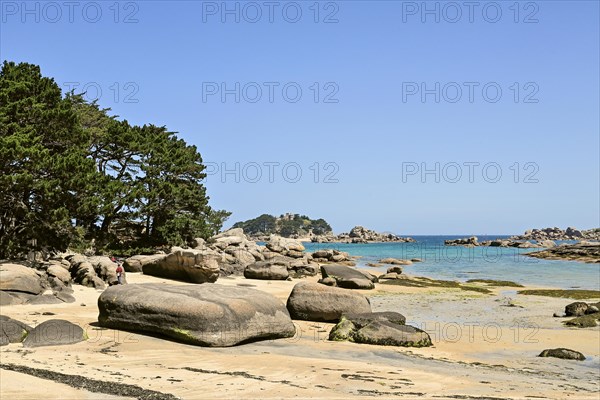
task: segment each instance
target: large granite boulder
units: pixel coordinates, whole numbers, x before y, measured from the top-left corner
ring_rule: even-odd
[[[352,314],[346,314],[341,317],[338,324],[331,330],[329,339],[333,341],[350,341],[358,343],[393,346],[412,347],[426,347],[432,345],[431,339],[427,333],[417,328],[405,324],[406,319],[403,315],[393,312],[380,312],[378,313]]]
[[[19,343],[23,341],[28,334],[32,329],[31,327],[19,321],[13,319],[4,315],[0,315],[0,346],[6,345],[10,343]]]
[[[69,272],[69,271],[62,267],[57,265],[52,265],[47,268],[47,273],[49,277],[53,277],[55,278],[65,286],[69,285],[71,281],[71,276]]]
[[[211,253],[198,250],[186,249],[179,249],[172,253],[153,260],[143,266],[143,274],[195,283],[215,282],[219,276],[220,270],[218,262],[218,257]]]
[[[304,252],[305,248],[300,241],[293,239],[286,238],[279,236],[275,235],[271,235],[269,240],[266,244],[267,249],[273,252],[292,257],[299,258],[303,256],[301,253]]]
[[[44,289],[41,278],[36,270],[23,265],[17,264],[4,263],[0,265],[0,290],[11,292],[19,292],[32,294],[36,295],[41,293]]]
[[[244,273],[244,277],[248,279],[273,280],[285,280],[289,277],[289,273],[286,265],[283,265],[280,263],[269,261],[260,261],[252,264],[246,267]]]
[[[105,282],[97,276],[94,266],[88,261],[87,257],[80,255],[74,255],[67,258],[71,265],[69,270],[74,282],[84,286],[93,287],[97,289],[105,289]]]
[[[109,257],[105,256],[95,256],[88,259],[94,268],[98,277],[110,285],[118,284],[118,280],[116,272],[117,267],[117,263],[113,262]],[[122,282],[126,284],[126,274],[123,274],[123,278]]]
[[[53,319],[44,322],[38,325],[32,330],[29,333],[23,342],[23,347],[34,347],[49,346],[73,344],[78,343],[87,339],[87,335],[81,327],[68,321],[60,319]]]
[[[371,307],[368,299],[361,294],[339,288],[327,286],[320,284],[305,282],[301,282],[294,287],[287,301],[287,307],[293,319],[313,321],[337,321],[344,313],[367,313],[371,312]]]
[[[185,285],[137,284],[124,286],[112,286],[101,295],[98,301],[100,313],[98,318],[101,326],[111,328],[159,334],[190,344],[215,347],[223,347],[232,346],[252,341],[292,337],[295,333],[295,327],[288,312],[281,302],[273,296],[264,292],[244,287],[229,287],[216,284]]]
[[[575,302],[570,304],[565,307],[565,315],[568,316],[582,316],[586,314],[589,307],[588,303],[582,302]]]
[[[325,265],[321,267],[321,272],[323,279],[328,278],[333,278],[336,282],[336,286],[348,289],[373,289],[375,286],[372,279],[360,271],[346,266],[338,265]]]
[[[541,352],[538,357],[551,357],[563,359],[568,359],[582,361],[586,359],[582,353],[570,349],[562,348],[555,349],[547,349]]]
[[[153,255],[137,255],[127,258],[123,263],[123,267],[126,272],[139,273],[143,272],[143,266],[156,260],[164,257],[164,254],[157,254]]]

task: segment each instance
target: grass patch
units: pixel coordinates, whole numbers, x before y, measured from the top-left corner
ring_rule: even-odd
[[[501,287],[524,287],[524,286],[518,283],[510,281],[495,280],[489,279],[472,279],[467,281],[467,283],[481,283],[486,284],[490,286]]]
[[[410,279],[394,279],[386,280],[380,283],[384,285],[392,285],[409,287],[430,288],[453,288],[467,291],[471,291],[488,294],[492,292],[489,289],[481,287],[465,285],[455,281],[435,280],[421,277]]]
[[[574,318],[563,323],[568,326],[573,326],[581,328],[594,327],[598,325],[596,321],[600,320],[600,313],[593,313],[595,314],[590,314]]]
[[[596,298],[600,298],[600,291],[596,290],[577,290],[573,289],[569,290],[553,289],[541,289],[537,290],[524,290],[518,291],[518,294],[527,295],[533,295],[549,297],[562,298],[569,298],[578,300]]]

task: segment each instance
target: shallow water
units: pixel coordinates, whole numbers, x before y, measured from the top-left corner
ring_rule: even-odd
[[[424,261],[403,267],[405,272],[412,275],[425,276],[437,279],[465,281],[471,279],[492,279],[513,281],[525,285],[546,286],[566,289],[575,288],[600,290],[600,264],[589,264],[580,262],[544,260],[525,256],[524,254],[539,249],[525,249],[490,247],[478,247],[470,248],[455,246],[444,246],[444,240],[455,239],[462,236],[412,236],[418,243],[382,243],[360,244],[328,243],[305,243],[306,250],[311,252],[321,249],[336,249],[347,252],[352,255],[362,257],[357,260],[357,266],[363,266],[367,263],[377,263],[380,259],[389,257],[403,259],[419,258]],[[480,242],[507,236],[478,236]],[[384,272],[387,267],[367,267],[379,272]]]

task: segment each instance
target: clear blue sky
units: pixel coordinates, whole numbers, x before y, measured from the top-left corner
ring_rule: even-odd
[[[165,125],[199,148],[212,173],[224,165],[233,171],[239,162],[239,173],[211,174],[206,183],[213,207],[233,211],[230,223],[265,213],[297,212],[327,219],[339,233],[359,224],[378,230],[409,234],[497,234],[521,232],[528,228],[549,226],[589,228],[600,225],[599,196],[599,91],[599,1],[560,1],[476,3],[471,10],[461,2],[427,2],[428,15],[421,2],[371,1],[305,2],[226,2],[233,14],[223,13],[224,2],[176,1],[100,2],[15,2],[1,1],[0,59],[39,64],[44,74],[55,78],[64,89],[72,81],[88,87],[90,98],[98,86],[102,91],[100,103],[131,122]],[[421,166],[432,170],[439,163],[439,183],[434,173],[421,176]],[[221,82],[232,92],[221,99]],[[239,82],[239,103],[235,101],[235,82]],[[469,162],[474,162],[472,183],[469,176]],[[430,92],[421,98],[422,82]],[[303,96],[293,103],[298,86]],[[463,176],[456,180],[457,164]],[[321,173],[315,178],[316,162]],[[295,178],[299,166],[303,176]],[[257,85],[263,96],[257,99]],[[481,172],[488,163],[487,176]],[[495,178],[498,167],[503,176]]]

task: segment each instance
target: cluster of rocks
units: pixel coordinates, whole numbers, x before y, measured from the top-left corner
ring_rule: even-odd
[[[551,248],[556,246],[555,242],[551,240],[542,240],[536,243],[514,239],[498,239],[479,242],[477,236],[471,236],[473,237],[455,239],[445,240],[444,243],[447,246],[454,246],[475,247],[479,246],[498,247],[530,248]]]
[[[323,243],[337,242],[340,243],[363,243],[386,242],[415,242],[415,240],[409,237],[402,237],[388,233],[379,233],[361,226],[356,226],[348,233],[344,233],[337,235],[330,234],[314,236],[311,238],[312,242]]]
[[[591,303],[579,302],[575,302],[570,304],[565,307],[565,316],[569,317],[574,316],[574,317],[597,313],[600,312],[600,303]]]
[[[578,240],[585,239],[584,232],[572,227],[568,227],[565,231],[557,227],[552,228],[534,229],[528,230],[522,235],[517,235],[510,238],[512,240],[532,240],[536,241],[551,240]],[[587,231],[591,233],[592,231]]]
[[[336,322],[329,335],[329,339],[333,341],[350,341],[358,343],[411,347],[423,347],[432,345],[431,339],[427,333],[417,328],[405,324],[405,317],[395,312],[385,312],[373,313],[368,299],[363,295],[343,288],[326,286],[307,282],[301,282],[295,286],[287,301],[287,308],[294,319],[313,321]]]
[[[35,347],[61,345],[72,344],[87,340],[87,336],[81,327],[65,320],[59,319],[52,319],[44,322],[38,325],[34,328],[26,324],[3,315],[0,315],[0,346],[8,345],[10,343],[23,343],[23,347]]]
[[[334,249],[322,249],[324,250],[319,250],[312,253],[312,261],[319,263],[342,263],[346,265],[354,265],[352,258],[349,253],[341,251]]]
[[[219,276],[242,275],[249,279],[285,280],[291,277],[313,276],[318,274],[320,264],[335,263],[353,264],[352,259],[348,253],[330,249],[319,250],[311,254],[306,252],[304,246],[298,240],[272,235],[264,245],[260,245],[248,239],[241,228],[235,228],[215,236],[207,241],[196,239],[196,245],[194,249],[172,248],[169,254],[137,255],[124,260],[124,269],[129,272],[142,272],[146,274],[197,283],[214,283]]]
[[[99,324],[104,327],[162,335],[185,343],[214,347],[227,347],[254,341],[293,337],[297,332],[291,319],[311,321],[336,322],[336,326],[330,334],[331,340],[349,340],[360,343],[401,346],[431,346],[431,340],[426,333],[416,328],[405,325],[405,317],[395,313],[372,313],[369,298],[349,288],[373,288],[377,277],[342,265],[325,265],[320,268],[324,280],[331,280],[332,286],[309,282],[301,282],[295,285],[285,305],[268,293],[245,287],[224,286],[212,283],[197,285],[142,284],[110,287],[103,292],[99,299]],[[282,279],[287,271],[281,269]]]
[[[0,263],[0,305],[27,304],[57,304],[65,302],[74,302],[72,285],[77,284],[103,290],[108,285],[114,285],[118,283],[116,272],[117,264],[111,261],[110,257],[98,256],[88,257],[77,254],[72,254],[39,263],[34,263],[30,266],[16,263]],[[122,283],[126,283],[125,276]]]
[[[553,317],[575,317],[564,322],[565,325],[573,327],[582,328],[597,327],[600,320],[600,302],[594,303],[588,303],[580,301],[568,304],[565,308],[564,314],[554,313]]]
[[[430,337],[425,331],[409,325],[405,325],[406,319],[403,315],[395,312],[377,312],[358,314],[354,313],[344,314],[336,325],[330,332],[329,339],[333,341],[349,341],[357,343],[392,346],[413,347],[425,347],[432,346],[432,342]]]
[[[589,263],[600,263],[600,242],[592,242],[582,241],[582,242],[570,245],[564,243],[556,247],[541,251],[529,253],[525,254],[528,256],[543,259],[577,261]]]
[[[384,274],[378,277],[379,280],[388,280],[403,279],[406,277],[402,275],[403,272],[401,267],[399,266],[394,266],[389,268],[388,267],[386,274]]]

